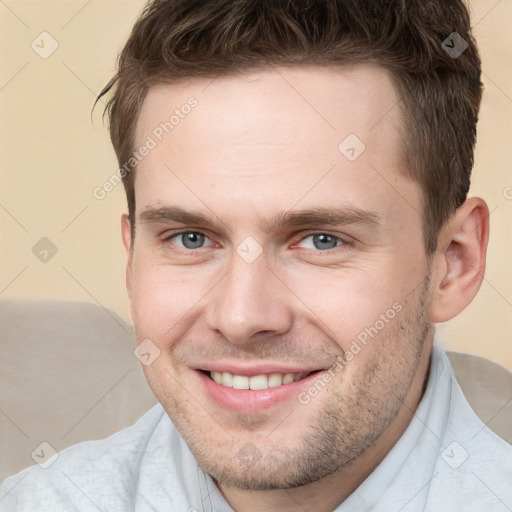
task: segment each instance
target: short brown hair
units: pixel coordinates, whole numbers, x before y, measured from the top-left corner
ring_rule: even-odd
[[[480,56],[471,32],[469,12],[461,0],[151,0],[143,10],[118,58],[117,72],[99,95],[96,101],[112,89],[113,93],[105,109],[110,121],[110,135],[120,166],[125,166],[134,150],[134,132],[140,109],[149,87],[158,83],[177,81],[186,78],[227,76],[270,65],[336,65],[348,63],[377,63],[390,71],[399,95],[404,127],[403,153],[405,173],[420,184],[423,192],[423,227],[426,251],[430,255],[436,250],[439,231],[447,219],[466,199],[470,183],[478,115],[482,92]],[[135,223],[134,167],[123,176],[133,236]]]

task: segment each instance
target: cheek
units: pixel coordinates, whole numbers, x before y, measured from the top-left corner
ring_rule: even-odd
[[[309,276],[304,275],[293,284],[290,281],[290,287],[303,303],[301,315],[306,317],[306,323],[314,325],[345,351],[349,350],[354,340],[366,341],[391,332],[391,327],[399,317],[406,297],[410,290],[406,282],[420,282],[419,272],[415,276],[411,275],[399,282],[398,277],[399,271],[391,264],[383,264],[365,268],[332,270],[328,272],[316,272]]]
[[[149,338],[161,348],[182,334],[188,326],[189,319],[200,305],[209,288],[205,279],[198,276],[185,278],[181,270],[167,265],[153,264],[149,259],[145,260],[141,258],[135,262],[132,296],[133,312],[133,319],[138,339]]]

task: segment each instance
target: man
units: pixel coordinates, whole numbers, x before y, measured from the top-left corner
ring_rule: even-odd
[[[81,443],[64,450],[47,470],[33,466],[3,481],[4,510],[329,511],[503,511],[512,509],[512,448],[480,421],[462,395],[444,351],[434,343],[435,324],[452,319],[473,300],[483,279],[488,233],[488,209],[482,198],[467,198],[481,95],[480,62],[466,7],[458,0],[356,2],[352,0],[236,1],[153,0],[146,6],[120,56],[118,73],[99,96],[115,91],[109,104],[110,129],[127,195],[129,214],[122,217],[122,236],[128,257],[126,281],[138,347],[152,358],[142,369],[159,403],[132,426],[104,440]]]

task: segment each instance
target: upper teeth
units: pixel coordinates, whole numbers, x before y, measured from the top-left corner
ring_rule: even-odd
[[[296,381],[306,376],[310,372],[294,373],[290,373],[284,374],[276,373],[268,375],[259,375],[250,377],[241,375],[236,375],[226,372],[211,371],[210,374],[213,380],[217,383],[235,389],[243,389],[260,390],[278,386]]]

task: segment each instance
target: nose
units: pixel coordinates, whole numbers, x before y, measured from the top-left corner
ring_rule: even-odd
[[[261,254],[255,261],[249,263],[234,252],[230,269],[224,277],[217,285],[208,306],[207,319],[208,327],[221,333],[225,339],[235,345],[242,347],[255,342],[260,338],[259,333],[268,336],[286,333],[291,327],[293,322],[293,293],[268,265],[265,253]]]

